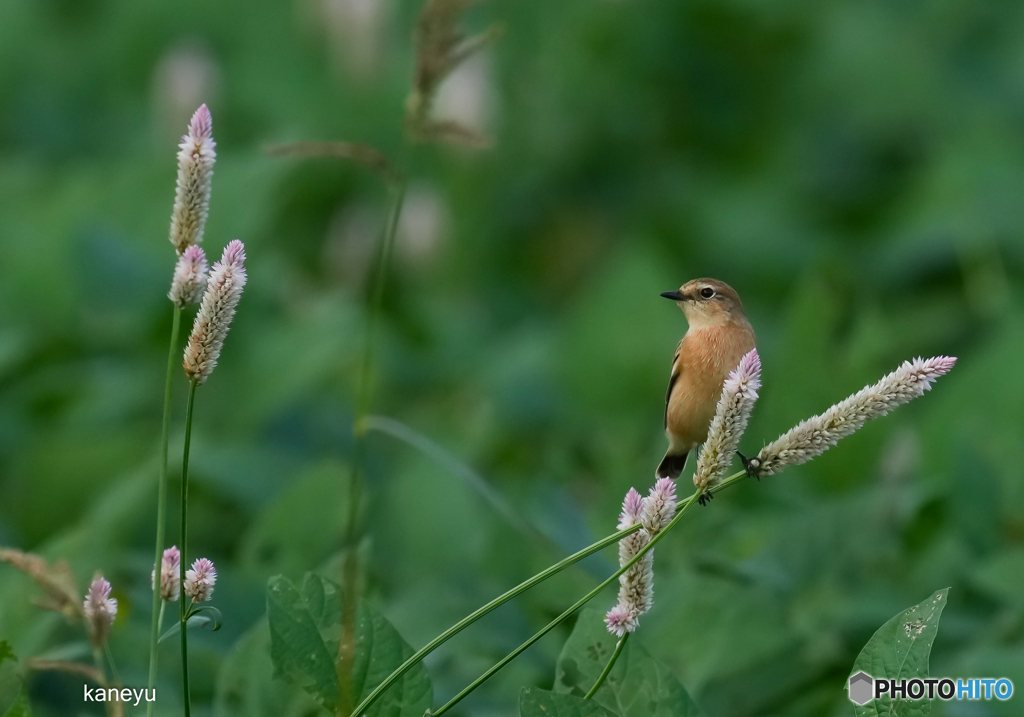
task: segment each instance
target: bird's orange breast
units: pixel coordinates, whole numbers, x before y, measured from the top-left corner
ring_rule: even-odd
[[[724,381],[743,356],[756,346],[751,327],[730,323],[688,331],[681,342],[673,370],[678,375],[673,384],[666,409],[666,430],[673,446],[682,450],[691,450],[706,440],[710,423],[714,416]]]

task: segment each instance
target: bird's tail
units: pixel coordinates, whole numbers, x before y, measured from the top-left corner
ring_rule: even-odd
[[[656,474],[658,478],[666,478],[677,479],[682,472],[686,464],[688,452],[681,455],[673,455],[667,452],[657,469]]]

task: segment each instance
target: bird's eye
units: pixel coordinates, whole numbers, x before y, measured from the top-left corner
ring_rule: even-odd
[[[700,296],[705,299],[710,299],[715,296],[715,292],[711,287],[706,287],[700,290]]]

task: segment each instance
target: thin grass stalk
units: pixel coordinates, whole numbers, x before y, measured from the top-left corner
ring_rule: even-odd
[[[436,712],[432,712],[433,717],[439,717],[457,704],[492,676],[545,635],[567,619],[616,580],[648,552],[677,524],[690,508],[701,497],[701,491],[695,491],[682,505],[673,520],[661,531],[630,560],[595,588],[469,685]],[[706,492],[716,492],[745,477],[747,472],[740,471]]]
[[[181,310],[175,303],[173,311],[170,346],[165,384],[160,453],[154,570],[159,573],[165,537],[168,472],[168,454],[173,378],[175,370],[181,319]],[[155,576],[154,581],[148,688],[155,689],[158,655],[158,645],[164,611],[164,605],[160,593],[160,583]],[[154,705],[151,701],[147,706],[147,716],[152,717]]]
[[[366,421],[372,401],[373,372],[378,330],[386,283],[406,187],[405,179],[396,179],[390,184],[391,202],[370,294],[364,347],[360,365],[353,425],[353,444],[345,538],[344,543],[346,548],[342,572],[343,595],[342,600],[342,638],[339,642],[337,668],[339,679],[339,701],[344,711],[354,703],[357,697],[353,692],[351,681],[351,667],[355,652],[355,622],[359,588],[358,544],[361,532],[359,511],[363,490],[363,474],[366,450]]]
[[[610,673],[622,652],[628,639],[632,633],[626,632],[619,640],[614,651],[605,667],[592,687],[586,694],[584,699],[591,699],[605,681]]]
[[[100,678],[100,686],[105,689],[109,686],[106,673],[105,665],[103,661],[102,649],[94,645],[92,651],[94,663]],[[104,712],[109,717],[114,717],[113,708],[113,703],[107,703]]]
[[[115,686],[119,688],[124,688],[124,683],[121,678],[108,642],[104,647],[104,653],[110,666]],[[131,717],[131,711],[126,704],[123,708],[128,714]]]
[[[179,599],[180,613],[181,652],[184,713],[185,717],[190,717],[190,700],[187,643],[187,616],[184,591],[185,581],[185,568],[187,561],[187,512],[189,455],[195,392],[198,384],[196,380],[190,380],[186,416],[181,484],[181,524],[180,528],[181,556],[179,567],[180,584],[182,588],[182,593]]]
[[[391,183],[391,203],[369,298],[369,307],[364,345],[360,363],[353,426],[353,446],[352,479],[349,486],[349,502],[346,529],[348,542],[352,542],[358,534],[358,507],[362,492],[362,473],[365,454],[365,437],[368,432],[367,419],[371,405],[373,389],[373,370],[381,311],[397,228],[404,200],[406,185],[404,180],[400,179]]]
[[[354,709],[349,717],[357,717],[365,713],[381,695],[409,670],[440,646],[469,626],[503,604],[581,560],[615,543],[640,529],[642,525],[638,524],[612,534],[553,565],[494,599],[448,629],[422,648],[409,658],[381,683]]]

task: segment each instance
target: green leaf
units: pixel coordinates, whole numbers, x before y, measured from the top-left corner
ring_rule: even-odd
[[[223,623],[222,614],[218,609],[211,606],[202,606],[193,609],[193,614],[188,618],[187,622],[189,629],[207,629],[211,631],[216,631],[220,629]],[[163,642],[171,637],[180,633],[180,621],[176,621],[159,639],[159,642]]]
[[[273,679],[273,666],[270,655],[270,636],[267,620],[262,617],[258,623],[248,630],[237,642],[226,659],[218,675],[213,713],[217,717],[302,717],[322,713],[320,709],[305,692],[288,682]]]
[[[18,676],[14,667],[9,665],[6,669],[0,669],[0,710],[0,717],[31,717],[31,712],[24,683]],[[6,641],[0,641],[0,667],[2,668],[5,661],[16,663],[17,659],[10,644]]]
[[[665,665],[651,656],[633,635],[626,644],[609,676],[593,698],[597,703],[623,717],[695,717],[701,713],[672,671]],[[555,686],[556,691],[581,696],[586,694],[599,677],[615,648],[616,638],[607,632],[601,613],[595,610],[584,610],[564,647],[557,663]]]
[[[899,679],[923,678],[929,676],[929,662],[930,652],[937,632],[941,614],[947,599],[948,587],[937,592],[921,603],[903,611],[884,624],[871,638],[859,654],[854,664],[851,675],[862,671],[876,678]],[[876,715],[891,715],[895,717],[919,717],[930,714],[932,704],[928,699],[913,701],[898,700],[894,702],[886,695],[863,706],[854,706],[856,717],[872,717]]]
[[[285,676],[297,683],[328,711],[335,714],[338,710],[339,684],[334,665],[336,652],[329,651],[309,610],[298,591],[290,581],[280,575],[270,579],[267,594],[267,611],[271,640],[271,655],[276,675]]]
[[[300,593],[290,581],[280,576],[271,579],[267,595],[272,660],[276,674],[286,676],[299,684],[320,704],[331,712],[348,714],[350,710],[414,652],[393,627],[363,599],[357,605],[355,623],[355,652],[352,666],[341,673],[341,680],[349,679],[344,692],[335,665],[343,632],[341,616],[342,592],[336,584],[311,573],[306,575]],[[432,701],[432,689],[425,668],[420,664],[410,670],[399,680],[365,713],[366,717],[421,717]]]
[[[587,700],[574,695],[557,693],[531,687],[525,687],[520,691],[519,711],[520,717],[615,717],[615,713],[609,711],[592,700]]]

